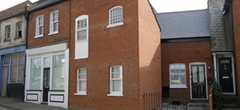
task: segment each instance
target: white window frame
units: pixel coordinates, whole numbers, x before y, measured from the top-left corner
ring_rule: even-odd
[[[169,67],[169,78],[170,88],[187,88],[186,84],[187,82],[186,81],[186,65],[182,63],[172,63],[174,64],[170,64]],[[185,71],[183,74],[182,73],[178,75],[183,75],[185,76],[185,84],[171,84],[171,75],[175,75],[171,73],[171,69],[180,69],[178,70],[184,69]],[[174,66],[174,68],[170,68],[173,66]]]
[[[20,75],[19,71],[19,67],[22,66],[26,65],[25,64],[25,62],[22,63],[24,64],[20,64],[20,54],[23,54],[23,56],[26,55],[22,52],[18,53],[10,54],[9,57],[9,64],[8,64],[10,68],[9,76],[8,79],[8,83],[12,84],[16,84],[23,83],[24,77],[23,75],[21,78],[21,81],[19,81],[16,79],[16,82],[11,82],[11,80],[12,74],[11,76],[12,72],[13,71],[11,71],[13,66],[16,66],[17,68],[16,78],[19,78],[19,73]],[[12,64],[11,60],[12,62],[12,55],[17,55],[17,64]],[[24,76],[24,71],[23,70],[23,74]]]
[[[75,41],[78,42],[84,41],[88,40],[88,29],[89,25],[88,20],[88,15],[83,15],[79,16],[77,19],[76,17],[75,24]],[[86,39],[82,40],[78,40],[78,37],[77,39],[78,35],[78,31],[83,31],[86,30]],[[78,21],[85,20],[86,18],[86,27],[80,28],[78,28]]]
[[[123,73],[122,66],[118,65],[114,66],[111,66],[110,69],[110,94],[107,94],[107,96],[123,96],[123,76],[122,78],[123,74],[122,76]],[[122,91],[118,92],[113,91],[113,81],[115,81],[116,80],[120,80],[121,86],[120,90],[121,88],[121,90]],[[113,73],[112,70],[113,67],[119,67],[120,71],[119,72],[120,76],[119,74],[119,78],[112,78]]]
[[[22,29],[23,28],[22,24],[23,26],[22,21],[21,21],[17,23],[16,24],[16,38],[21,38],[23,33],[22,32],[23,32]],[[19,34],[21,31],[21,35],[19,35]],[[21,25],[21,27],[18,26]]]
[[[11,38],[11,25],[7,25],[6,27],[5,25],[5,40],[10,40]]]
[[[121,6],[116,6],[112,8],[109,10],[109,25],[106,27],[109,28],[122,25],[124,24],[123,21],[123,7]]]
[[[87,91],[86,93],[87,89],[87,68],[80,68],[78,69],[77,70],[77,83],[76,81],[77,85],[77,89],[75,94],[73,95],[87,95]],[[81,70],[84,69],[86,70],[86,79],[80,79],[79,76],[81,74],[79,70]],[[86,86],[85,84],[86,88],[85,92],[84,90],[80,90],[79,86],[80,84],[80,82],[86,82]]]
[[[37,16],[36,19],[36,34],[34,38],[36,38],[43,37],[44,29],[44,15],[39,15],[41,16]],[[39,24],[39,18],[42,18],[42,24]],[[42,33],[40,34],[39,35],[40,29],[42,26]]]
[[[50,28],[49,32],[50,32],[48,35],[56,34],[59,33],[59,22],[58,24],[59,18],[59,11],[57,10],[50,13],[50,27],[49,30]],[[57,15],[57,19],[55,22],[53,19],[53,15],[56,14]],[[54,24],[57,23],[57,28],[54,32]]]
[[[82,15],[78,17],[75,20],[75,59],[84,59],[88,58],[88,41],[89,37],[88,39],[89,35],[89,19],[88,15]],[[83,39],[78,40],[78,32],[81,31],[86,31],[86,37],[87,38]],[[80,25],[77,23],[83,21],[86,20],[86,24],[85,25],[87,26],[81,25]]]

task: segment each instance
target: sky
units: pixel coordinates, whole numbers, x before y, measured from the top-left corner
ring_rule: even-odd
[[[23,2],[27,0],[0,0],[0,11],[4,10],[11,7]],[[32,2],[39,1],[37,0],[29,0]]]
[[[179,11],[194,10],[207,9],[207,1],[209,0],[150,0],[151,3],[158,13],[171,12]]]
[[[179,11],[191,10],[206,9],[207,7],[207,0],[150,0],[151,3],[158,13],[170,12]],[[4,10],[8,8],[16,5],[22,2],[27,1],[25,0],[0,0],[0,11]],[[39,1],[37,0],[29,0],[32,2]]]

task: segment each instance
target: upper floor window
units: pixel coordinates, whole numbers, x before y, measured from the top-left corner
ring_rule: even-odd
[[[10,39],[11,35],[10,37],[11,33],[11,25],[7,25],[5,28],[5,40],[10,40]]]
[[[170,75],[170,88],[186,88],[186,69],[185,64],[177,63],[175,64],[170,64],[170,71],[169,69]]]
[[[123,91],[123,86],[122,71],[122,66],[111,66],[110,69],[110,94],[107,95],[110,96],[123,96],[122,89]]]
[[[122,6],[116,6],[112,8],[109,10],[109,25],[107,26],[108,28],[111,27],[122,25],[123,25],[123,11]]]
[[[42,14],[40,17],[39,15],[36,19],[36,36],[34,37],[39,37],[43,36],[43,31],[44,27],[43,29],[44,23],[44,17]]]
[[[55,12],[51,12],[50,15],[50,34],[53,33],[58,33],[58,11],[53,11]]]
[[[21,38],[22,36],[22,22],[18,22],[16,25],[16,38]]]
[[[76,41],[87,40],[88,36],[88,16],[86,15],[82,15],[84,16],[80,16],[80,17],[76,19]]]

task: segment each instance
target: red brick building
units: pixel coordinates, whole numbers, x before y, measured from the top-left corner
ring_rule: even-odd
[[[86,0],[88,1],[71,0],[71,21],[70,52],[69,95],[69,107],[72,108],[91,109],[102,110],[143,110],[144,105],[143,102],[143,94],[146,92],[161,92],[161,61],[160,38],[160,29],[152,11],[151,7],[147,0],[126,0],[122,1],[114,0]]]
[[[172,99],[175,101],[180,101],[181,104],[186,104],[185,100],[190,103],[195,102],[208,103],[209,87],[208,82],[208,78],[213,77],[212,64],[212,59],[210,39],[211,39],[210,34],[209,15],[208,10],[200,10],[177,12],[167,13],[163,13],[155,14],[161,26],[161,54],[162,58],[161,62],[162,66],[162,81],[163,93],[168,101]],[[169,103],[173,104],[173,102],[164,102],[164,99],[162,103]]]
[[[66,0],[47,0],[45,1],[39,1],[35,3],[29,8],[28,19],[28,33],[26,54],[27,56],[26,67],[25,90],[25,98],[24,100],[28,102],[41,104],[42,103],[46,103],[51,106],[56,106],[61,107],[68,108],[69,72],[69,49],[70,27],[70,1]]]
[[[238,45],[237,32],[237,19],[236,13],[238,9],[237,6],[237,1],[232,2],[232,0],[213,0],[209,2],[210,21],[211,19],[210,27],[211,25],[211,49],[213,57],[214,73],[214,77],[217,83],[222,86],[223,98],[222,96],[223,107],[230,105],[238,107],[239,105],[239,82],[238,61],[238,50],[237,43]]]

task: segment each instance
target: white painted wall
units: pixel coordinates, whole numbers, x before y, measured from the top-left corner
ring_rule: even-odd
[[[19,45],[27,43],[26,42],[26,33],[27,23],[25,18],[24,15],[20,15],[22,16],[13,17],[0,22],[0,50],[1,48],[5,48],[7,47]],[[22,38],[15,39],[16,35],[16,23],[20,22],[21,20],[22,22]],[[11,25],[11,37],[10,39],[12,40],[5,42],[4,43],[5,35],[5,26],[8,26],[6,25]]]
[[[64,91],[52,91],[50,90],[48,94],[48,105],[53,106],[68,108],[68,98],[69,76],[69,50],[67,47],[67,43],[60,43],[62,44],[58,44],[49,46],[39,47],[40,48],[27,49],[26,51],[27,59],[26,66],[26,70],[25,89],[25,99],[23,99],[27,102],[34,103],[38,103],[38,104],[42,103],[42,91],[32,91],[34,90],[29,91],[30,71],[30,62],[31,58],[37,57],[41,57],[42,59],[42,69],[40,70],[43,70],[43,59],[46,56],[51,56],[57,53],[64,54],[65,54],[65,60],[64,79],[65,83],[64,87]],[[36,98],[37,97],[38,97],[37,101],[31,101],[31,100]],[[43,71],[41,73],[41,78],[43,77]],[[41,86],[43,83],[43,81],[41,79]],[[51,79],[52,79],[50,75],[50,82],[52,82]],[[38,94],[38,96],[34,95],[30,95],[33,94]],[[41,87],[40,89],[42,90],[42,86]]]

